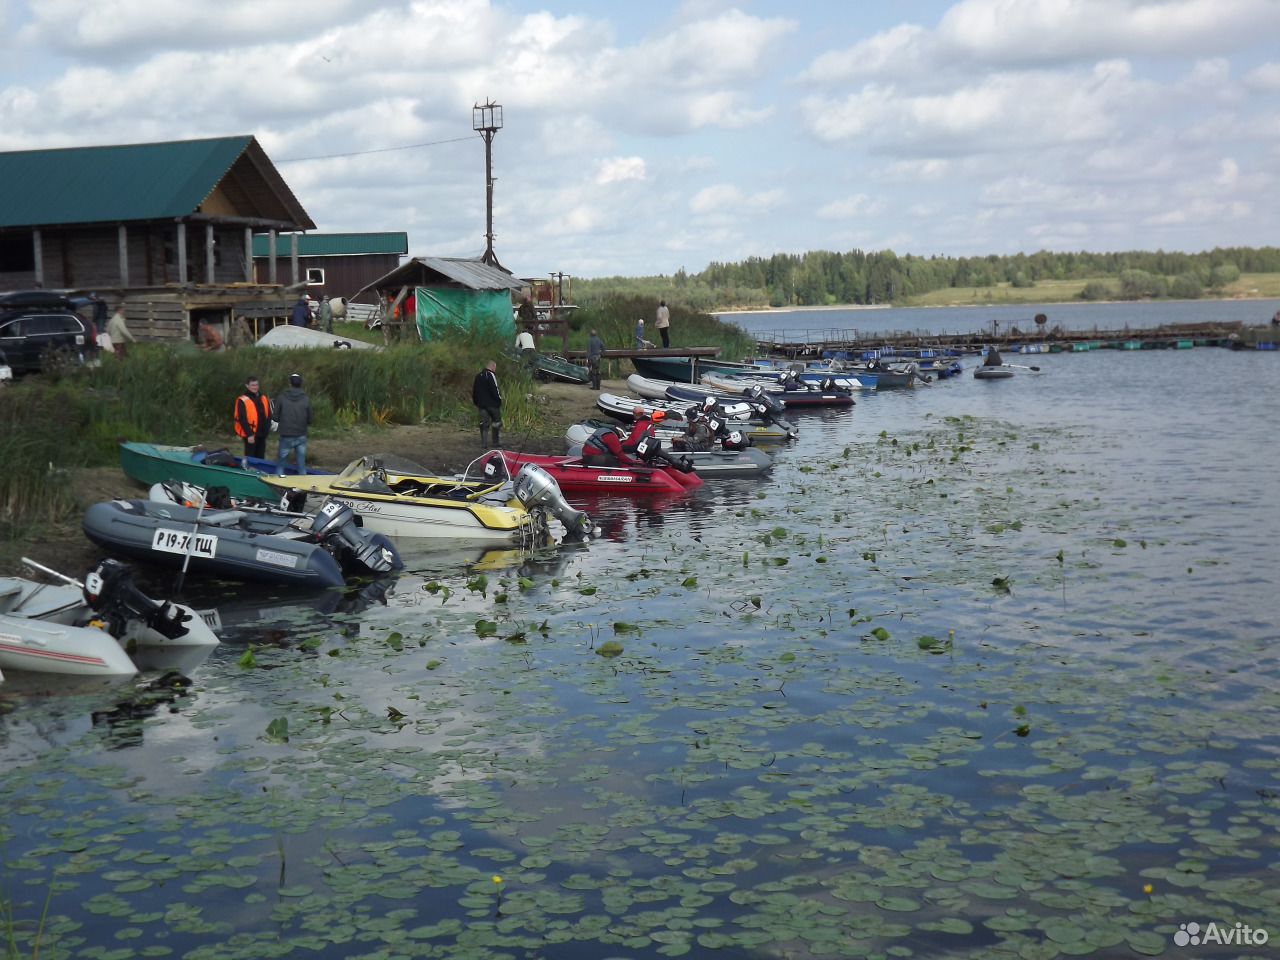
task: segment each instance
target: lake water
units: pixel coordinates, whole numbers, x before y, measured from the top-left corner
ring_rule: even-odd
[[[691,498],[664,503],[594,502],[603,538],[549,553],[414,551],[413,570],[383,593],[305,600],[237,590],[236,604],[208,591],[196,604],[218,609],[226,642],[197,667],[183,696],[127,696],[134,686],[54,692],[16,677],[0,687],[0,934],[11,924],[24,957],[44,919],[39,957],[327,958],[983,957],[1272,955],[1273,946],[1176,945],[1185,924],[1279,935],[1280,629],[1277,613],[1279,356],[1203,348],[1012,357],[1041,368],[996,383],[962,377],[911,390],[864,394],[852,410],[797,416],[802,434],[763,483],[707,484]],[[1105,324],[1136,323],[1125,306],[1112,305]]]
[[[834,339],[835,332],[855,330],[863,337],[877,333],[908,332],[938,335],[1020,330],[1025,333],[1036,332],[1035,315],[1045,314],[1047,330],[1057,326],[1070,331],[1095,330],[1145,329],[1168,324],[1241,322],[1247,325],[1266,325],[1280,308],[1280,299],[1247,300],[1151,301],[1128,303],[1082,303],[995,305],[925,308],[812,308],[735,313],[721,316],[754,335],[776,336],[778,342]]]

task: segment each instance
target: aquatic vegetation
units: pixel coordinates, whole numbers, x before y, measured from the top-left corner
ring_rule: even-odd
[[[1243,568],[1170,521],[1156,523],[1066,454],[1074,428],[1036,428],[1037,447],[1004,421],[946,417],[893,437],[843,441],[842,470],[805,473],[780,465],[760,509],[752,492],[650,517],[628,506],[633,538],[599,542],[550,566],[402,579],[386,604],[347,620],[299,623],[292,632],[313,642],[253,651],[258,669],[227,669],[249,653],[231,643],[203,672],[181,712],[145,719],[136,731],[145,748],[111,749],[119,731],[96,726],[5,773],[0,841],[21,950],[39,905],[21,892],[56,883],[49,920],[57,956],[344,957],[851,956],[1040,957],[1168,953],[1179,924],[1198,917],[1280,926],[1273,865],[1280,828],[1273,732],[1280,706],[1256,613],[1207,626],[1196,604]],[[1209,560],[1224,564],[1205,585],[1181,579],[1182,568]],[[1141,528],[1149,550],[1118,549],[1117,533]]]

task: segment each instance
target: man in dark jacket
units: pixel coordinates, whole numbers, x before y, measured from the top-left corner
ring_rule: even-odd
[[[306,473],[305,457],[308,441],[308,430],[313,418],[312,407],[308,396],[302,388],[302,376],[294,372],[290,377],[290,386],[278,396],[275,405],[275,415],[278,423],[279,447],[277,462],[282,473],[287,469],[289,456],[296,456],[296,469],[299,476]]]
[[[473,385],[472,399],[480,414],[480,433],[482,444],[485,448],[500,446],[501,414],[502,398],[496,375],[497,363],[491,359],[475,378]],[[492,441],[490,441],[489,432],[492,424]]]
[[[299,298],[298,302],[293,307],[289,323],[296,326],[309,327],[311,323],[311,316],[310,305],[304,293]]]
[[[268,397],[260,392],[260,386],[257,377],[249,376],[245,383],[245,392],[235,401],[234,422],[236,433],[244,440],[244,456],[260,458],[265,457],[266,442],[273,414],[271,402]]]
[[[592,389],[599,390],[601,386],[601,362],[606,346],[596,329],[591,329],[587,347],[587,359]]]

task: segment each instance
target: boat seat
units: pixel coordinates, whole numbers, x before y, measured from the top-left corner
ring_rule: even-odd
[[[21,593],[23,589],[22,584],[15,580],[10,580],[6,581],[0,581],[0,599],[8,598]]]
[[[218,526],[232,526],[247,518],[247,514],[242,510],[229,510],[217,511],[204,514],[201,522],[206,524]]]

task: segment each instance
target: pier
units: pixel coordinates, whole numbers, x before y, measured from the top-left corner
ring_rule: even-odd
[[[1149,350],[1154,349],[1183,349],[1206,346],[1240,349],[1276,350],[1280,342],[1280,326],[1247,326],[1237,321],[1189,324],[1171,324],[1150,328],[1126,328],[1118,330],[1080,329],[1021,330],[1016,326],[1004,331],[957,332],[885,331],[861,333],[856,329],[761,332],[754,334],[758,355],[802,360],[815,359],[841,352],[857,355],[870,350],[925,350],[976,355],[992,344],[1009,353],[1043,353],[1080,352],[1097,349]]]

